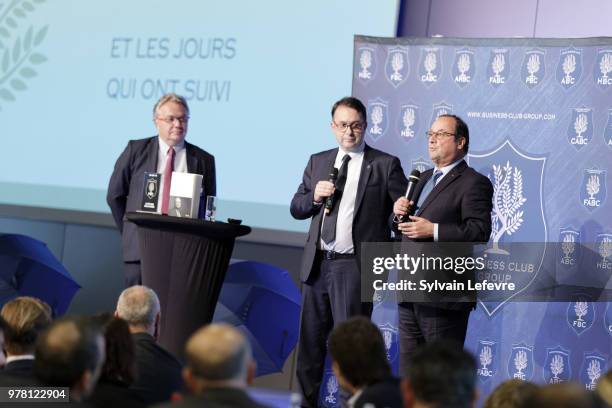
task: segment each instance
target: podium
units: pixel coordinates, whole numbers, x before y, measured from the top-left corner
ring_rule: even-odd
[[[159,298],[161,307],[161,318],[158,342],[181,360],[183,359],[185,342],[194,331],[211,322],[231,256],[236,237],[247,235],[251,230],[249,226],[142,213],[128,212],[127,219],[137,225],[141,257],[142,284],[156,291]]]

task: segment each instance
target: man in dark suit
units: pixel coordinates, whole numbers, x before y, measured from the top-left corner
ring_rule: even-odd
[[[462,118],[452,115],[441,115],[432,125],[427,133],[429,155],[436,168],[424,172],[415,188],[415,202],[410,202],[403,196],[394,203],[394,215],[403,217],[416,208],[416,215],[410,216],[408,222],[399,223],[398,228],[404,240],[446,242],[487,242],[490,236],[493,187],[489,179],[468,166],[464,159],[469,147],[469,130]],[[475,304],[471,302],[455,303],[407,303],[400,303],[399,312],[400,344],[400,373],[404,374],[409,362],[409,358],[416,350],[419,344],[442,338],[455,341],[462,346],[465,339],[469,315]]]
[[[0,311],[0,315],[6,322],[5,343],[4,347],[7,354],[6,364],[0,374],[0,384],[5,383],[10,376],[10,381],[20,380],[27,384],[34,380],[33,372],[35,344],[39,334],[51,324],[52,315],[51,308],[44,302],[36,298],[23,296],[16,298],[6,303]]]
[[[200,215],[203,219],[204,209],[202,198],[208,195],[216,195],[216,181],[214,157],[200,148],[185,141],[188,126],[189,110],[186,100],[181,96],[174,94],[166,94],[160,98],[153,109],[154,121],[158,131],[158,136],[136,140],[131,140],[116,162],[108,187],[107,200],[116,224],[122,235],[125,278],[125,287],[141,284],[140,259],[139,246],[136,225],[124,219],[126,212],[135,211],[141,208],[144,191],[144,172],[163,173],[159,193],[158,211],[168,215],[169,183],[165,182],[170,180],[172,171],[203,174]]]
[[[135,380],[130,387],[147,405],[168,401],[174,392],[180,391],[183,383],[181,373],[182,367],[178,360],[169,352],[157,344],[156,340],[159,332],[160,314],[160,305],[158,297],[152,289],[142,286],[133,286],[123,291],[118,300],[115,315],[127,322],[135,344],[136,376]]]
[[[372,303],[362,304],[360,295],[361,285],[359,266],[359,253],[363,242],[382,242],[390,240],[390,230],[387,221],[395,200],[406,192],[406,180],[399,161],[396,157],[370,147],[364,143],[364,133],[367,126],[365,105],[356,98],[346,97],[335,103],[332,109],[331,129],[340,147],[312,155],[303,174],[303,179],[291,202],[290,211],[295,219],[312,219],[305,247],[301,269],[303,303],[298,358],[297,375],[306,403],[316,407],[323,373],[327,338],[333,326],[355,315],[370,315]],[[329,181],[332,168],[339,168],[336,184]]]
[[[226,324],[210,324],[195,332],[187,342],[185,350],[187,364],[183,372],[185,383],[191,394],[178,403],[170,403],[158,406],[166,408],[204,407],[219,408],[265,408],[247,395],[246,388],[252,383],[255,373],[256,367],[252,357],[250,344],[240,331],[234,327]]]

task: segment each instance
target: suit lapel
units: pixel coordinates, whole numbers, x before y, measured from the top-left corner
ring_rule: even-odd
[[[193,146],[189,143],[185,142],[186,153],[187,173],[203,174],[203,171],[198,171],[200,170],[198,167],[199,163],[196,157],[192,154],[192,150]]]
[[[159,152],[159,147],[158,136],[154,136],[152,141],[149,145],[147,149],[147,158],[145,167],[147,172],[157,173],[158,160]]]
[[[355,205],[353,216],[353,220],[358,213],[359,209],[364,197],[365,191],[372,169],[371,163],[372,159],[371,154],[371,150],[366,143],[364,150],[364,155],[358,185],[356,196]]]
[[[447,174],[440,181],[431,191],[424,201],[420,207],[417,212],[417,216],[420,216],[423,212],[435,199],[440,193],[452,183],[460,176],[467,166],[466,161],[462,161],[457,165]]]

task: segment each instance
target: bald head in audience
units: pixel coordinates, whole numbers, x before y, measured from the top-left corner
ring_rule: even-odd
[[[131,333],[138,333],[145,332],[156,338],[158,337],[161,312],[159,299],[153,290],[147,287],[137,285],[125,289],[121,294],[118,300],[115,315],[128,323]]]
[[[187,365],[183,372],[185,381],[193,393],[200,393],[206,389],[224,387],[245,388],[252,383],[255,373],[255,364],[252,358],[250,345],[241,332],[232,326],[224,324],[211,324],[197,331],[191,336],[186,345],[186,357]]]

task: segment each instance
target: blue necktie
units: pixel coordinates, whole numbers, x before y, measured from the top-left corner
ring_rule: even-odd
[[[435,186],[438,180],[443,174],[440,170],[435,170],[431,178],[427,182],[420,194],[417,204],[417,212],[427,197]]]

